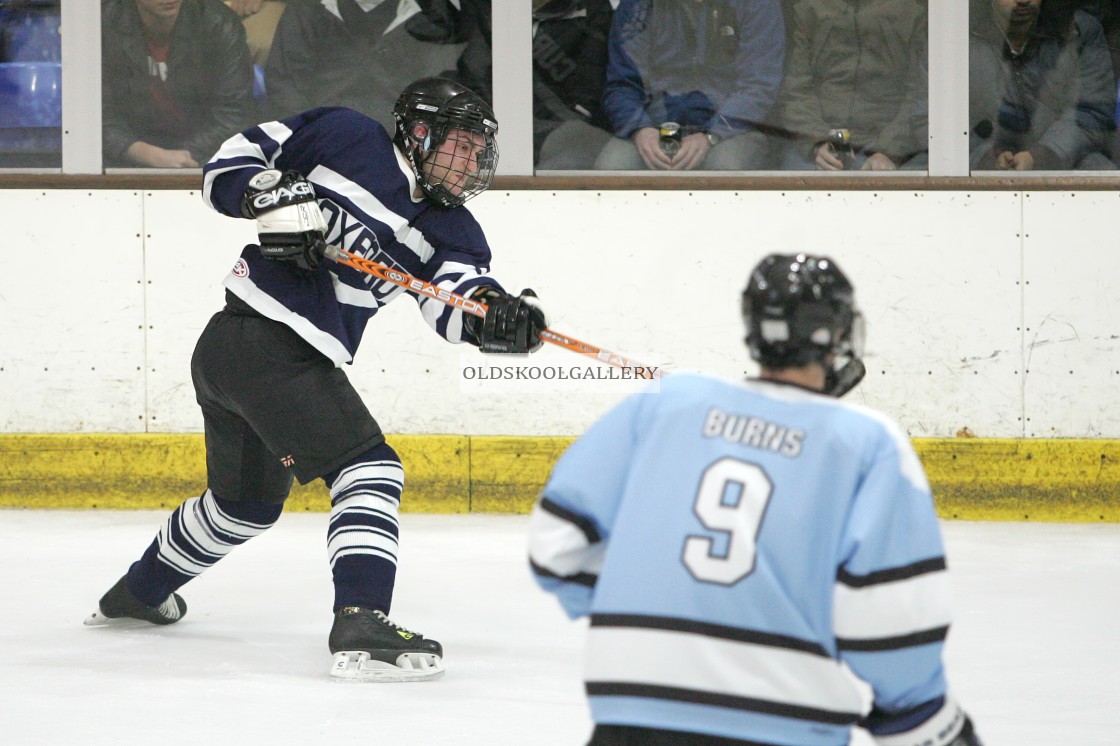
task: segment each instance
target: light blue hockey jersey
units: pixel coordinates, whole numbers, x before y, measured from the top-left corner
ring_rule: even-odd
[[[541,587],[556,594],[570,617],[590,615],[585,679],[595,722],[697,732],[774,744],[833,746],[848,743],[850,728],[864,713],[860,694],[844,664],[873,687],[876,713],[900,713],[928,702],[940,707],[947,688],[940,655],[950,622],[948,581],[940,532],[926,477],[910,442],[896,424],[870,410],[789,385],[758,381],[740,383],[700,374],[674,374],[662,379],[660,393],[633,394],[596,423],[559,459],[531,517],[530,564]],[[915,713],[918,723],[931,717],[927,707]],[[962,717],[956,707],[940,717]]]
[[[264,169],[295,170],[311,182],[327,225],[326,242],[460,294],[469,294],[482,284],[501,286],[488,275],[491,252],[480,226],[466,207],[445,208],[415,194],[415,174],[380,123],[346,108],[319,108],[278,121],[262,123],[228,139],[204,168],[203,199],[216,210],[231,217],[241,217],[241,199],[250,179]],[[339,366],[352,361],[369,320],[388,303],[405,292],[401,287],[329,261],[312,274],[290,264],[263,258],[256,245],[247,245],[223,284],[262,315],[285,324]],[[462,311],[427,297],[418,301],[425,321],[440,335],[454,344],[467,341]]]

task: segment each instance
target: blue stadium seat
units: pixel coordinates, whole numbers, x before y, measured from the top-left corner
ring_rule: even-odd
[[[57,62],[9,62],[0,64],[0,128],[33,127],[61,127],[61,64]]]
[[[57,62],[0,62],[0,152],[6,157],[0,158],[0,165],[53,165],[56,161],[60,163],[61,143],[61,64]]]
[[[60,9],[57,0],[27,0],[17,6],[0,7],[0,62],[57,62],[61,61]]]

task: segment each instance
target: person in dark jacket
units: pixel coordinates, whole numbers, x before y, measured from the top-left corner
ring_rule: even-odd
[[[1089,14],[1075,9],[1068,0],[972,0],[970,24],[970,163],[973,170],[1108,170],[1116,168],[1106,155],[1115,127],[1113,116],[1117,92],[1110,58],[1101,24]]]
[[[781,80],[785,51],[785,30],[780,0],[621,0],[612,22],[604,106],[615,134],[598,157],[596,168],[619,170],[753,170],[766,166],[768,144],[757,126],[766,122],[775,101]],[[660,124],[675,123],[680,145],[661,147],[659,137]]]
[[[451,70],[463,48],[457,7],[448,0],[418,0],[406,4],[395,0],[289,0],[278,24],[265,69],[268,109],[272,117],[278,119],[322,106],[341,106],[354,109],[382,123],[391,132],[395,126],[391,113],[399,92],[417,79]]]
[[[607,59],[607,42],[612,14],[611,0],[532,0],[533,36],[533,82],[534,164],[539,169],[562,170],[587,170],[593,168],[598,153],[610,138],[609,124],[601,105]],[[464,0],[462,13],[469,40],[457,64],[458,77],[463,84],[479,93],[490,103],[493,98],[491,36],[491,0]]]
[[[248,126],[258,115],[252,93],[252,64],[242,22],[219,0],[102,0],[102,26],[103,156],[107,167],[197,168],[211,157],[225,139]]]
[[[1120,73],[1120,0],[1075,0],[1075,6],[1091,15],[1099,21],[1103,28],[1107,45],[1111,56],[1114,73]]]

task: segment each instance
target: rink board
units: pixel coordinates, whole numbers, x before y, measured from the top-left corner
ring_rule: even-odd
[[[470,203],[494,251],[494,276],[514,290],[531,285],[543,299],[555,330],[672,370],[703,370],[736,378],[756,372],[743,347],[738,298],[747,271],[765,252],[806,250],[834,255],[854,280],[869,327],[866,380],[848,398],[896,419],[921,452],[943,516],[1013,520],[1120,521],[1118,478],[1120,336],[1117,332],[1120,265],[1100,253],[1115,242],[1116,192],[533,191],[491,191]],[[206,208],[198,191],[13,189],[0,200],[0,218],[9,229],[0,297],[0,507],[167,508],[200,491],[205,483],[201,419],[188,372],[199,331],[223,302],[222,280],[242,246],[256,237],[252,221],[227,219]],[[530,506],[562,448],[623,396],[623,391],[469,391],[461,366],[489,360],[467,345],[448,345],[429,330],[410,300],[402,298],[379,313],[347,375],[402,455],[407,471],[405,510],[432,512],[522,512]],[[291,509],[325,510],[328,500],[320,485],[296,490]],[[559,366],[578,357],[549,346],[531,359]]]
[[[1120,440],[1088,439],[1043,439],[921,438],[913,441],[926,469],[941,517],[976,520],[1088,522],[1120,522]],[[205,449],[201,434],[84,435],[0,435],[0,507],[79,509],[170,509],[191,495],[199,494],[205,484]],[[402,511],[431,513],[523,513],[529,510],[556,459],[573,439],[561,437],[395,435],[388,438],[405,463],[406,488]],[[330,508],[329,495],[320,480],[293,490],[288,510],[324,511]]]
[[[556,331],[673,370],[702,370],[737,378],[755,372],[742,343],[739,295],[750,267],[768,252],[803,250],[831,254],[851,277],[868,324],[867,379],[848,398],[891,415],[913,438],[948,438],[964,428],[984,438],[1120,438],[1120,336],[1117,332],[1120,262],[1108,261],[1120,195],[1110,192],[861,192],[603,191],[491,191],[470,202],[493,250],[493,276],[515,291],[530,286],[539,294]],[[228,219],[206,208],[198,191],[80,190],[14,190],[2,194],[0,218],[7,230],[0,298],[0,433],[198,433],[203,426],[189,377],[190,354],[205,323],[224,303],[221,282],[255,231],[252,221]],[[569,437],[584,431],[624,392],[515,391],[510,387],[480,395],[467,392],[460,363],[488,360],[466,345],[447,345],[422,320],[414,302],[404,297],[380,311],[347,375],[386,431],[412,435],[504,435]],[[548,345],[532,359],[560,364],[578,358]]]

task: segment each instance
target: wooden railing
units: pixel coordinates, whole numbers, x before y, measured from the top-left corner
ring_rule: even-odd
[[[1080,176],[1063,171],[1061,175],[1026,174],[1019,176],[930,177],[902,172],[884,175],[810,174],[787,175],[769,172],[759,175],[660,175],[610,175],[516,176],[496,177],[492,189],[501,190],[607,191],[628,190],[651,191],[1014,191],[1120,191],[1120,172],[1115,176]],[[196,190],[201,188],[201,177],[198,172],[188,173],[73,175],[42,173],[0,173],[0,189],[99,189]]]

